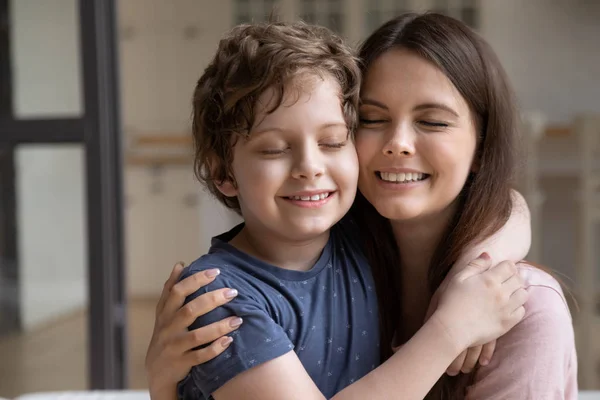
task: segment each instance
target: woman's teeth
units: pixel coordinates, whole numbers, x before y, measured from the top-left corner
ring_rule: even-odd
[[[414,182],[424,180],[428,175],[421,173],[400,173],[384,172],[380,172],[379,175],[382,180],[390,182],[401,182],[399,183]]]
[[[322,194],[318,194],[310,196],[291,196],[288,198],[292,200],[309,201],[318,201],[326,198],[329,197],[330,193],[320,193]]]

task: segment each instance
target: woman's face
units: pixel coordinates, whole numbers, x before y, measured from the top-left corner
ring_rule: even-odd
[[[372,63],[365,75],[361,94],[360,125],[356,135],[356,145],[360,166],[359,189],[383,217],[397,221],[429,221],[433,218],[448,217],[453,211],[452,205],[465,184],[468,175],[473,168],[473,162],[476,146],[476,130],[469,107],[451,81],[435,66],[419,56],[405,49],[393,49],[383,54]]]

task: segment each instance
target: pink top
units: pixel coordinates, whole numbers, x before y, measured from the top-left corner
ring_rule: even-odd
[[[526,311],[524,319],[505,335],[497,340],[495,352],[490,363],[484,367],[480,367],[475,377],[475,383],[467,389],[466,400],[516,400],[576,400],[578,391],[577,378],[577,360],[571,316],[563,293],[558,282],[547,273],[522,262],[519,266],[528,287],[529,299],[525,306]]]

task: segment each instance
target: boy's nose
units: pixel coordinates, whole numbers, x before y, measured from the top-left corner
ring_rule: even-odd
[[[292,176],[297,179],[313,179],[319,177],[323,175],[325,171],[324,163],[320,159],[319,155],[308,154],[304,154],[301,158],[297,160],[296,164],[292,172]]]

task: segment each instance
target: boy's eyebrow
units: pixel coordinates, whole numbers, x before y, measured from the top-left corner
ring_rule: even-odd
[[[266,127],[252,132],[253,135],[259,135],[263,133],[270,132],[278,132],[283,133],[291,131],[291,130],[279,128],[280,127]],[[339,122],[335,122],[325,123],[317,127],[317,130],[321,130],[333,127],[340,127],[347,128],[347,126],[345,122],[341,121]]]

